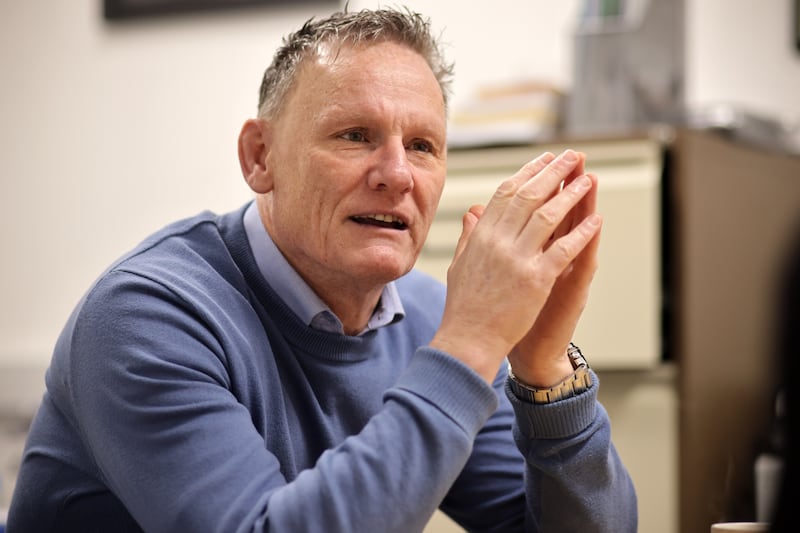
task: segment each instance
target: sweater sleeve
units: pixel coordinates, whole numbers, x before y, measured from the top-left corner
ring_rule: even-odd
[[[504,365],[494,384],[501,405],[476,438],[474,451],[464,470],[442,506],[443,510],[469,531],[582,532],[635,532],[637,528],[637,500],[632,482],[611,441],[609,419],[601,404],[597,401],[598,377],[593,373],[593,387],[578,396],[547,405],[537,405],[518,399],[507,386],[507,376]]]
[[[146,532],[196,531],[223,532],[268,531],[363,531],[404,532],[421,530],[469,458],[475,437],[497,406],[497,395],[477,375],[445,354],[421,347],[397,382],[385,395],[384,404],[360,432],[321,454],[315,465],[288,481],[278,460],[265,446],[265,437],[256,430],[247,407],[234,395],[223,346],[234,342],[248,343],[253,339],[230,339],[249,329],[247,323],[231,321],[212,330],[198,318],[203,301],[189,306],[164,286],[124,273],[113,273],[92,294],[76,319],[74,332],[60,349],[70,353],[63,400],[98,475]],[[224,295],[209,296],[207,305],[216,305]]]
[[[612,443],[610,421],[604,408],[597,400],[599,381],[597,375],[592,372],[593,384],[589,390],[575,397],[545,405],[536,405],[520,400],[506,386],[506,393],[516,414],[515,440],[527,463],[526,487],[528,511],[533,520],[532,530],[587,533],[613,531],[622,533],[637,531],[638,519],[636,493],[631,479]]]

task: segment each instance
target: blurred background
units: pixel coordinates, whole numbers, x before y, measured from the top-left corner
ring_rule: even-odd
[[[692,531],[716,518],[756,517],[755,459],[774,449],[775,360],[769,343],[773,284],[800,199],[797,138],[800,128],[800,21],[795,0],[616,0],[498,0],[483,2],[409,0],[401,4],[430,16],[457,67],[451,111],[451,156],[456,171],[491,155],[511,170],[542,149],[578,146],[613,176],[606,194],[609,206],[635,203],[642,209],[608,214],[620,226],[647,227],[633,256],[645,284],[633,312],[651,321],[645,359],[597,364],[616,439],[640,492],[640,530],[654,532]],[[105,18],[103,1],[19,2],[0,0],[0,160],[3,170],[0,188],[2,260],[0,267],[0,514],[9,501],[24,435],[43,390],[43,377],[56,336],[71,310],[93,279],[114,259],[167,222],[208,209],[219,212],[236,208],[251,197],[238,168],[236,141],[242,122],[255,114],[260,78],[282,36],[310,18],[338,10],[343,2],[286,2],[116,19]],[[628,257],[633,240],[612,232],[607,271],[615,269],[613,257]],[[620,319],[606,345],[630,352],[631,325]],[[616,195],[634,165],[646,188],[630,198]],[[625,298],[593,298],[596,309],[626,307]],[[742,346],[734,332],[748,335],[739,360],[724,343]],[[744,418],[730,396],[747,399],[753,390]],[[351,10],[380,6],[381,2],[349,1]],[[448,521],[438,518],[430,530],[449,531]],[[709,315],[728,318],[706,325]],[[722,381],[707,387],[709,374]]]

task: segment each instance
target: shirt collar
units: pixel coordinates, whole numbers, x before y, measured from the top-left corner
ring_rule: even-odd
[[[304,323],[314,328],[336,333],[344,334],[344,329],[340,320],[291,266],[277,247],[260,219],[256,202],[252,202],[245,212],[243,222],[248,241],[260,272],[279,296]],[[393,323],[403,318],[405,314],[395,283],[391,282],[384,287],[378,303],[362,334]]]

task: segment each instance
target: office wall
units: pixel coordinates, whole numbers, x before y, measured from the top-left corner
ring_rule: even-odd
[[[251,197],[238,168],[236,140],[242,121],[254,113],[260,76],[286,28],[294,27],[318,11],[313,7],[269,9],[172,18],[111,25],[102,20],[101,0],[77,0],[69,2],[0,2],[0,92],[0,150],[3,172],[0,196],[2,259],[0,270],[0,363],[45,365],[59,328],[86,287],[108,263],[163,223],[207,208],[220,211],[238,206]]]
[[[283,33],[314,14],[330,10],[313,6],[260,9],[114,25],[105,24],[101,16],[101,0],[74,0],[70,2],[0,2],[0,160],[3,172],[0,182],[1,249],[0,276],[0,366],[44,366],[56,336],[69,311],[93,278],[111,261],[146,234],[170,220],[208,208],[222,211],[239,205],[251,196],[239,175],[235,142],[242,120],[253,113],[260,74]],[[734,102],[796,121],[800,120],[800,60],[790,45],[790,0],[687,0],[687,97],[690,103]],[[449,44],[448,53],[457,61],[456,103],[485,82],[540,76],[567,86],[572,75],[570,33],[580,1],[496,0],[490,3],[412,0],[408,6],[429,13]],[[352,8],[377,6],[379,2],[351,1]]]
[[[687,70],[687,93],[689,102],[696,106],[717,102],[727,102],[781,117],[795,127],[800,127],[800,54],[794,46],[795,39],[793,31],[795,23],[794,0],[684,0],[686,4]]]

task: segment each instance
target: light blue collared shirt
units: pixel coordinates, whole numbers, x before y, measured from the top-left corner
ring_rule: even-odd
[[[344,334],[344,327],[339,319],[292,267],[277,247],[260,219],[256,202],[252,202],[245,212],[243,221],[249,244],[260,272],[279,296],[302,321],[311,327],[325,331]],[[379,301],[366,327],[360,334],[391,324],[403,318],[405,314],[395,283],[391,282],[384,287]]]

